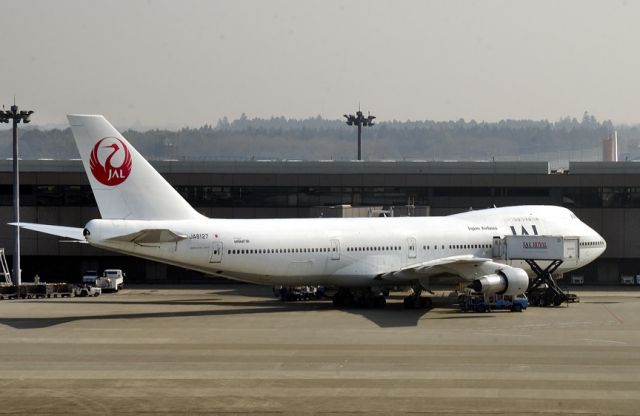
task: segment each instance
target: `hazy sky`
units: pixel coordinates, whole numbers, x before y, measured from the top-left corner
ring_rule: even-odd
[[[19,104],[35,110],[34,123],[66,123],[66,113],[102,113],[118,126],[196,126],[215,122],[222,117],[237,118],[243,111],[250,117],[282,116],[296,118],[319,115],[333,119],[357,109],[358,103],[382,120],[430,119],[447,120],[460,118],[493,121],[506,118],[553,119],[568,115],[580,118],[585,109],[600,119],[629,123],[640,123],[640,1],[543,0],[517,1],[375,1],[290,0],[170,1],[16,1],[0,0],[0,37],[3,47],[0,63],[0,103],[10,103],[15,93]]]

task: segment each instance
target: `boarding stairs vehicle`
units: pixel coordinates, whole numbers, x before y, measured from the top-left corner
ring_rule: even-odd
[[[11,285],[13,284],[11,278],[11,277],[5,255],[5,250],[4,248],[0,248],[0,260],[1,268],[0,273],[2,274],[3,280],[0,284],[7,285]]]
[[[16,296],[16,289],[12,281],[8,266],[5,255],[5,249],[0,247],[0,274],[3,276],[0,280],[0,300],[5,299],[14,299]]]

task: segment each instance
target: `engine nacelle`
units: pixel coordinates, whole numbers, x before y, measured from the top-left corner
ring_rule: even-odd
[[[499,270],[494,274],[485,275],[474,281],[468,286],[477,292],[489,294],[493,294],[516,295],[524,293],[528,289],[529,283],[529,278],[527,274],[523,269],[508,266]]]

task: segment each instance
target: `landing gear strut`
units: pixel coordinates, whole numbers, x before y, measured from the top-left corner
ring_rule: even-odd
[[[423,289],[421,286],[413,286],[412,289],[412,294],[404,298],[403,304],[406,309],[427,309],[431,307],[432,303],[431,298],[421,296]]]

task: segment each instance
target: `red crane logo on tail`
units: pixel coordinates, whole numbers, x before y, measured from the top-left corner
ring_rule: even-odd
[[[114,137],[105,137],[98,141],[94,146],[90,156],[90,165],[91,171],[96,180],[105,185],[110,186],[118,185],[124,182],[131,172],[132,160],[130,151],[121,139]]]

